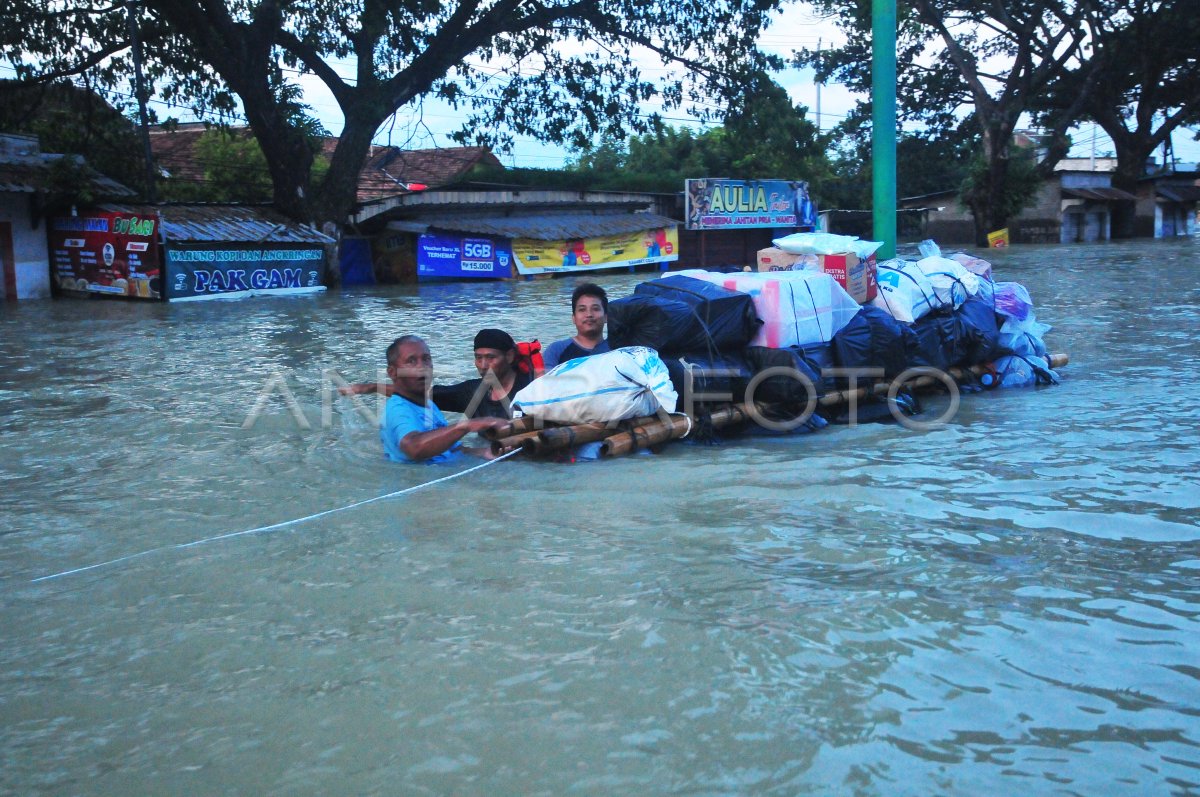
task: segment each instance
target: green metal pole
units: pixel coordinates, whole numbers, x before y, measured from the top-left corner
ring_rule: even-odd
[[[873,171],[873,225],[874,239],[884,243],[878,251],[877,257],[881,261],[895,256],[897,191],[896,180],[896,0],[872,0],[872,149]]]

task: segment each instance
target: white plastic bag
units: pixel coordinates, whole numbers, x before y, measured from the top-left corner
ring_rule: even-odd
[[[943,304],[929,279],[915,262],[893,259],[877,265],[878,294],[872,301],[873,305],[885,310],[898,321],[912,323],[934,309],[940,308]]]
[[[749,294],[753,301],[756,313],[763,324],[748,345],[772,348],[784,348],[830,341],[859,311],[859,305],[832,276],[823,272],[811,271],[745,272],[728,274],[698,270],[685,270],[677,273]]]
[[[942,305],[951,305],[956,309],[970,297],[979,293],[979,278],[955,260],[936,255],[926,257],[918,261],[917,265],[929,279],[934,288]]]
[[[853,251],[852,247],[857,237],[839,235],[828,233],[809,232],[805,233],[796,233],[773,240],[773,244],[780,249],[791,254],[837,254]]]
[[[549,421],[573,424],[591,422],[603,422],[655,415],[660,407],[669,412],[675,412],[678,399],[666,366],[654,350],[646,347],[634,346],[568,361],[560,364],[540,378],[536,379],[514,396],[514,404],[522,413]]]

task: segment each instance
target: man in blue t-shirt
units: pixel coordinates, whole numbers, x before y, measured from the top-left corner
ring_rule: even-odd
[[[450,426],[439,409],[429,398],[433,364],[429,349],[424,340],[414,335],[407,335],[396,339],[387,350],[387,374],[392,381],[393,391],[386,404],[380,432],[385,454],[390,460],[400,462],[442,462],[451,460],[463,452],[491,458],[491,448],[469,449],[461,446],[460,441],[465,435],[504,425],[507,421],[497,418],[475,418]]]
[[[553,342],[543,350],[544,367],[547,371],[563,362],[609,351],[610,347],[604,336],[604,330],[607,319],[607,295],[603,288],[592,283],[583,283],[576,287],[572,295],[572,319],[578,333],[573,337]]]

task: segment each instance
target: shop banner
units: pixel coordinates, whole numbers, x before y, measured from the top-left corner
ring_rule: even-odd
[[[322,291],[326,265],[324,249],[319,246],[292,246],[261,244],[239,246],[228,243],[199,247],[169,246],[166,251],[166,298],[172,301],[190,301],[217,298],[234,298],[264,294],[298,294]]]
[[[671,262],[678,260],[678,231],[675,225],[663,228],[648,229],[640,232],[553,241],[529,239],[515,239],[511,245],[518,272],[522,275],[584,271]]]
[[[160,223],[157,215],[144,218],[127,213],[92,211],[79,216],[57,217],[51,220],[48,233],[53,273],[61,290],[149,299],[159,299],[161,288],[160,272],[161,264],[158,237]]]
[[[443,234],[421,234],[417,244],[417,277],[490,278],[507,278],[512,276],[512,252],[509,242],[504,238],[495,239],[483,236],[468,237]]]
[[[817,209],[808,192],[808,183],[803,181],[702,179],[687,179],[685,191],[687,230],[700,230],[760,228],[815,228],[817,220]]]

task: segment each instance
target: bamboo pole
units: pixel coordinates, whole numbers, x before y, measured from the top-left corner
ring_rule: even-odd
[[[671,416],[670,422],[657,419],[650,423],[635,426],[629,430],[607,437],[601,445],[601,456],[606,457],[620,456],[661,443],[686,436],[693,427],[693,421],[689,416],[681,414]]]
[[[501,438],[491,441],[491,448],[494,455],[500,455],[508,452],[516,448],[523,448],[524,441],[534,437],[538,434],[538,430],[532,430]]]
[[[507,425],[481,432],[482,437],[493,441],[530,431],[539,430],[545,426],[545,422],[540,423],[534,416],[523,416],[512,420]]]

